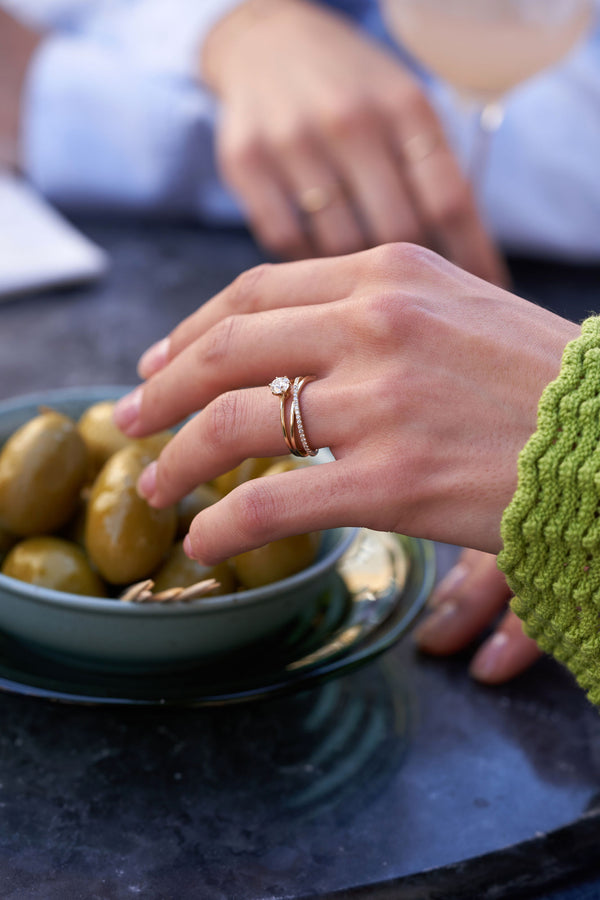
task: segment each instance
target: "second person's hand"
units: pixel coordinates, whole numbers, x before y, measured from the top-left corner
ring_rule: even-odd
[[[416,643],[423,652],[437,656],[447,656],[465,649],[500,618],[493,631],[478,648],[470,664],[470,673],[476,680],[489,684],[498,684],[509,680],[521,673],[542,655],[536,643],[524,633],[521,620],[507,606],[512,595],[503,574],[498,568],[495,555],[471,549],[462,550],[458,561],[438,585],[428,602],[429,615],[415,632]]]
[[[408,241],[429,246],[458,265],[496,284],[508,281],[501,258],[483,227],[469,186],[445,138],[442,126],[415,77],[385,48],[359,32],[345,17],[306,0],[247,0],[216,25],[206,43],[202,63],[204,78],[219,96],[222,107],[217,137],[217,156],[224,179],[240,199],[257,238],[267,249],[284,258],[343,254],[392,241]]]

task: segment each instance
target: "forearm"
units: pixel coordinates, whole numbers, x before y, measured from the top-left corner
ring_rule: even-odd
[[[21,110],[24,87],[30,62],[41,39],[40,35],[15,20],[0,8],[0,166],[17,167],[20,159]]]

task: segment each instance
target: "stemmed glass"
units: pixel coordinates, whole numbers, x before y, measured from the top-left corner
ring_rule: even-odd
[[[517,85],[565,57],[590,27],[596,0],[380,0],[383,12],[393,33],[406,49],[427,69],[444,80],[454,88],[460,99],[475,110],[477,126],[468,175],[475,187],[481,182],[490,136],[501,126],[506,95]]]

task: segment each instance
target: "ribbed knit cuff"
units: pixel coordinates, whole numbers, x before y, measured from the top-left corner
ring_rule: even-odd
[[[524,623],[524,629],[546,653],[550,653],[569,668],[594,704],[600,705],[600,316],[584,321],[581,336],[565,347],[560,375],[544,391],[539,403],[537,430],[519,455],[517,490],[503,517],[501,530],[503,547],[497,561],[515,595],[511,606]]]

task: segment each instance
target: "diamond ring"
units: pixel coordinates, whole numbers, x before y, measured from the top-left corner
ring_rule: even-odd
[[[293,384],[287,376],[278,376],[268,385],[274,396],[278,396],[280,400],[280,420],[284,439],[287,447],[294,456],[301,457],[315,456],[319,451],[311,448],[306,437],[300,407],[300,393],[307,382],[315,380],[316,376],[311,375],[295,378]],[[291,392],[291,404],[289,414],[289,426],[286,420],[286,404]]]

